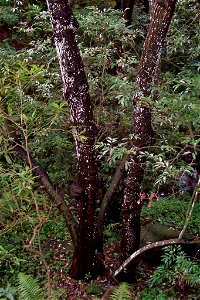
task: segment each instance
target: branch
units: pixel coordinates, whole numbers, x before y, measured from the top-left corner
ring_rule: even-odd
[[[124,171],[125,164],[128,159],[129,155],[127,153],[121,161],[115,172],[113,179],[102,201],[98,218],[97,220],[96,237],[97,245],[98,243],[98,241],[102,241],[103,234],[103,230],[104,222],[106,217],[107,211],[107,209],[111,201],[111,198],[113,194],[116,190],[118,186]],[[100,251],[103,249],[99,249]]]
[[[181,231],[179,235],[178,239],[181,240],[186,231],[188,225],[194,208],[196,202],[198,198],[199,193],[200,181],[200,177],[199,175],[198,181],[195,188],[192,196],[189,203],[188,208],[186,215],[186,218],[185,223],[182,230]]]
[[[70,234],[74,245],[76,244],[77,234],[76,232],[77,228],[77,224],[69,208],[65,202],[64,198],[64,194],[58,188],[53,185],[47,173],[31,155],[26,150],[23,146],[18,143],[16,135],[13,131],[10,135],[12,136],[13,140],[12,142],[14,149],[22,160],[26,163],[25,164],[31,167],[33,173],[37,178],[37,179],[40,183],[44,187],[46,191],[53,203],[60,211],[64,217],[65,220]]]
[[[181,240],[178,238],[174,238],[176,239],[172,239],[155,242],[147,245],[134,252],[129,258],[125,260],[125,261],[115,272],[113,276],[114,277],[118,276],[122,271],[124,269],[136,258],[143,253],[152,249],[164,246],[178,244],[191,244],[200,243],[200,241],[198,238],[191,241],[185,240]]]

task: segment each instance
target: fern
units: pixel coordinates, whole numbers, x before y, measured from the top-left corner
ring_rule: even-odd
[[[125,283],[121,283],[118,287],[114,289],[113,293],[110,297],[111,300],[130,300],[131,298],[130,285],[124,282]]]
[[[19,299],[22,300],[42,300],[44,299],[44,295],[41,288],[40,288],[36,279],[29,275],[25,275],[24,273],[19,273],[18,277],[19,281],[19,284],[18,289],[20,293]]]

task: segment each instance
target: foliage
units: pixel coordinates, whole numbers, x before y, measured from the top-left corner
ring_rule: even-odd
[[[102,288],[98,285],[93,283],[90,283],[87,287],[86,292],[87,290],[87,294],[92,295],[98,295],[102,292]]]
[[[178,288],[182,290],[190,288],[197,287],[200,283],[200,268],[197,262],[189,260],[185,254],[181,249],[181,246],[169,246],[165,248],[164,253],[162,257],[162,262],[160,266],[158,266],[156,270],[151,277],[148,282],[147,288],[141,294],[141,299],[167,299],[171,296],[175,296],[175,289]]]
[[[10,286],[9,284],[6,288],[0,288],[0,299],[3,300],[9,299],[10,300],[14,300],[14,297],[12,297],[16,294],[16,290],[15,288]]]
[[[15,282],[16,281],[17,275],[23,264],[26,263],[26,259],[22,259],[16,256],[16,250],[15,248],[9,249],[7,249],[1,245],[0,246],[0,282],[2,285],[8,282],[10,282],[10,278],[13,278]],[[11,293],[13,289],[10,290],[10,287],[8,287],[4,290],[4,294],[9,294],[10,291]]]
[[[199,68],[199,61],[198,57],[199,49],[199,35],[200,31],[198,19],[199,11],[199,6],[198,1],[194,0],[189,1],[185,0],[182,0],[177,2],[175,14],[170,31],[168,36],[166,50],[166,57],[164,58],[166,66],[170,66],[170,68],[180,71],[184,67],[195,69]]]
[[[107,226],[106,227],[104,231],[104,235],[106,239],[108,242],[112,242],[118,239],[119,239],[120,231],[120,224],[118,223],[112,223]]]
[[[122,283],[120,283],[118,287],[114,289],[114,290],[111,296],[110,297],[111,300],[129,300],[131,299],[130,294],[131,296],[130,289],[130,285],[124,282]]]
[[[20,294],[19,300],[40,300],[44,299],[44,295],[42,289],[39,287],[38,282],[38,281],[29,275],[26,275],[22,273],[19,273],[18,277],[19,279],[19,285],[18,287]]]
[[[18,23],[20,19],[20,12],[12,4],[13,1],[7,1],[1,0],[0,3],[0,27],[6,26],[12,26]]]
[[[176,228],[182,229],[183,226],[185,221],[186,211],[187,213],[188,203],[187,199],[186,197],[185,201],[182,199],[166,198],[161,198],[157,201],[153,200],[152,206],[150,208],[145,205],[143,206],[142,211],[142,219],[144,223],[145,221],[152,222],[159,222],[159,223],[168,225],[172,226]],[[197,202],[195,205],[191,220],[188,227],[188,231],[194,234],[198,234],[200,231],[199,222],[199,218],[200,204]]]
[[[178,281],[179,285],[185,284],[191,286],[197,286],[200,282],[200,269],[197,263],[189,260],[183,251],[181,251],[181,246],[174,247],[170,246],[165,249],[165,253],[162,257],[162,263],[156,270],[150,279],[149,282],[150,287],[161,285],[175,285]]]
[[[99,153],[98,158],[100,159],[104,157],[106,157],[109,165],[115,165],[116,163],[116,161],[120,161],[123,157],[126,152],[126,148],[125,147],[127,143],[125,139],[124,138],[124,142],[120,143],[118,143],[117,138],[113,138],[109,137],[103,142],[100,142],[96,143],[96,149],[97,149]]]

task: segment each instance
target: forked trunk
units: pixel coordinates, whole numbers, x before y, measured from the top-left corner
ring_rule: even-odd
[[[90,100],[87,80],[84,71],[84,67],[77,45],[75,38],[75,32],[77,28],[77,23],[67,0],[47,0],[48,8],[50,12],[54,35],[54,39],[57,51],[61,72],[64,89],[64,97],[68,102],[70,110],[70,119],[75,140],[78,163],[78,181],[80,193],[79,200],[78,219],[77,242],[74,246],[74,252],[72,264],[70,272],[71,277],[78,279],[83,278],[88,274],[93,275],[97,268],[95,257],[94,240],[95,213],[98,184],[97,171],[94,152],[94,141],[96,132]]]
[[[151,125],[151,113],[150,109],[145,101],[145,97],[149,96],[151,92],[151,87],[157,83],[159,74],[161,53],[167,33],[174,11],[176,0],[169,0],[161,1],[156,0],[153,7],[152,18],[149,27],[147,36],[145,41],[143,53],[141,57],[138,74],[136,80],[136,92],[133,98],[134,111],[133,114],[133,134],[132,147],[135,149],[134,154],[131,154],[130,159],[130,163],[127,178],[126,186],[124,194],[124,200],[122,209],[123,217],[123,229],[122,250],[125,258],[129,257],[131,254],[139,248],[140,238],[140,216],[142,204],[140,198],[141,184],[142,184],[145,168],[145,158],[140,158],[139,156],[141,151],[147,150],[153,139],[153,131]]]

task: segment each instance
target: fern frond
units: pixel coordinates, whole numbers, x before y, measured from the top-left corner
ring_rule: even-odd
[[[22,300],[44,300],[44,295],[42,290],[39,286],[37,280],[33,278],[33,277],[29,275],[25,275],[24,273],[19,273],[18,277],[19,281],[19,285],[18,287],[20,294],[19,299]]]
[[[130,285],[124,282],[122,283],[118,286],[118,287],[114,289],[113,293],[110,297],[111,300],[129,300],[131,299],[130,286]]]

